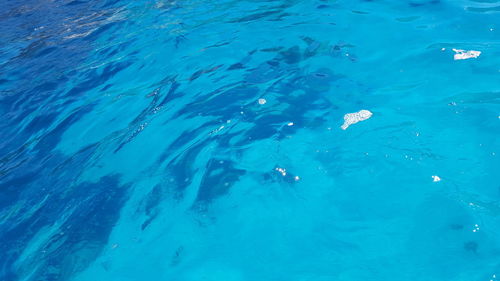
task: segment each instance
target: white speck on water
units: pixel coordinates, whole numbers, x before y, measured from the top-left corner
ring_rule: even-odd
[[[262,98],[261,98],[257,100],[259,101],[257,102],[261,105],[267,104],[265,103],[267,102],[266,99]]]
[[[289,126],[293,126],[295,124],[292,122],[290,122],[286,125]]]
[[[365,110],[360,110],[360,111],[352,113],[345,114],[344,117],[344,123],[341,127],[341,129],[346,130],[350,125],[369,119],[373,115],[371,111]]]
[[[435,175],[433,175],[432,178],[433,178],[433,182],[437,182],[441,181],[441,178],[439,176]]]
[[[472,232],[478,232],[480,229],[478,224],[475,224],[473,229]]]
[[[282,176],[286,176],[287,172],[286,174],[286,169],[277,167],[278,168],[274,169],[282,174]]]
[[[451,49],[455,52],[454,56],[454,60],[462,60],[466,59],[475,58],[479,57],[481,53],[480,51],[469,50],[453,49]]]
[[[294,179],[295,181],[299,181],[300,179],[300,177],[299,176],[295,176]]]
[[[442,49],[441,47],[441,51],[445,51],[447,49],[443,47]]]

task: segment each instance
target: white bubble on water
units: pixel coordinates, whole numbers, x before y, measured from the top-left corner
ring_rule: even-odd
[[[478,232],[480,229],[478,224],[475,224],[473,230],[472,228],[472,232]]]
[[[286,176],[287,172],[286,174],[286,169],[278,167],[276,167],[278,168],[274,169],[282,174],[282,176]]]
[[[441,178],[439,176],[435,175],[434,175],[432,176],[431,176],[433,180],[433,182],[437,182],[441,181]]]
[[[266,99],[262,98],[261,98],[257,100],[259,101],[257,102],[261,105],[267,104],[265,103],[267,102]]]

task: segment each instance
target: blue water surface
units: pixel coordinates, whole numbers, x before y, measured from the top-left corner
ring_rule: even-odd
[[[500,0],[251,0],[155,0],[0,0],[0,281],[140,281],[144,280],[211,281],[439,280],[486,281],[500,279]],[[343,115],[365,109],[374,113],[372,117],[342,130]],[[454,49],[481,51],[478,58],[454,61]]]

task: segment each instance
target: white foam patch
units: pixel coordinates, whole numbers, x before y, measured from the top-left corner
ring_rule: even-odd
[[[372,117],[373,113],[367,110],[360,110],[360,111],[352,113],[345,114],[344,117],[344,124],[340,127],[344,130],[345,130],[351,125],[368,119]]]
[[[454,56],[454,60],[462,60],[466,59],[475,58],[479,57],[481,53],[480,51],[471,50],[453,49],[451,49],[455,52]]]

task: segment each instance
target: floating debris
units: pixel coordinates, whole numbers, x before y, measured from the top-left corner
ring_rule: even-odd
[[[433,182],[437,182],[441,181],[440,177],[436,175],[433,175],[432,178],[433,178]]]
[[[267,104],[265,103],[267,102],[266,99],[262,98],[261,98],[257,100],[259,101],[257,102],[261,105]]]
[[[344,123],[341,127],[341,129],[345,130],[351,125],[370,118],[373,115],[371,111],[365,110],[361,110],[358,112],[345,114],[344,117]]]
[[[453,49],[451,49],[455,52],[454,59],[455,60],[462,60],[466,59],[475,58],[479,57],[481,53],[480,51],[469,50]]]
[[[217,133],[226,127],[223,125],[218,128],[213,130],[208,134],[211,135],[215,134]]]

